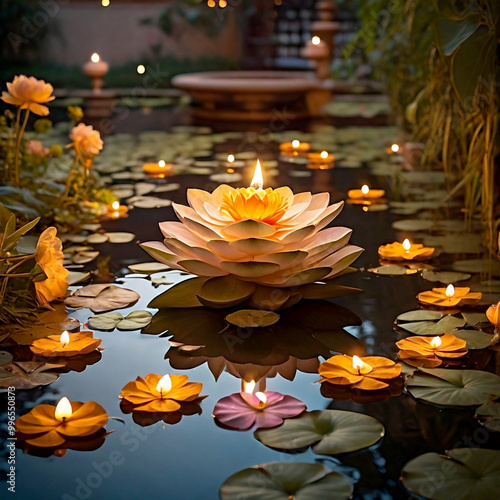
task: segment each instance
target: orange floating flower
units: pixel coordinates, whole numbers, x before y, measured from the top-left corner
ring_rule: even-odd
[[[361,189],[353,189],[348,191],[348,196],[352,202],[356,202],[360,203],[369,202],[382,198],[385,194],[385,190],[379,189],[370,189],[367,185],[363,185]]]
[[[92,125],[85,125],[84,123],[80,123],[75,127],[73,128],[70,134],[70,138],[73,142],[72,144],[77,156],[83,159],[91,158],[99,153],[103,146],[103,142],[98,131],[93,129]]]
[[[347,355],[336,355],[321,363],[318,370],[322,378],[321,382],[328,382],[335,385],[349,386],[353,388],[365,390],[376,390],[385,388],[389,386],[388,380],[394,379],[400,375],[401,371],[401,366],[386,358],[375,356],[370,356],[361,358],[357,356],[351,357]]]
[[[20,107],[22,109],[27,109],[40,116],[45,116],[49,114],[49,110],[47,106],[41,105],[56,99],[51,95],[53,91],[53,86],[43,80],[39,80],[33,77],[28,77],[24,75],[14,76],[13,82],[6,83],[8,91],[3,91],[1,98],[4,102]]]
[[[43,357],[68,357],[91,353],[101,344],[101,339],[94,339],[91,331],[86,331],[70,334],[66,331],[59,335],[51,335],[45,338],[37,339],[30,344],[31,351],[36,354]]]
[[[92,401],[85,403],[71,401],[64,397],[59,402],[57,406],[45,404],[38,405],[25,415],[17,419],[16,424],[17,431],[22,434],[22,440],[31,445],[42,447],[55,447],[63,444],[67,438],[89,436],[99,431],[108,421],[107,413],[100,405]]]
[[[139,377],[134,381],[129,382],[122,390],[119,397],[134,405],[134,411],[165,412],[171,412],[179,410],[182,402],[189,401],[193,401],[200,397],[200,393],[202,389],[202,383],[194,383],[188,382],[188,376],[184,375],[166,375],[148,374],[145,378]]]
[[[500,325],[500,301],[496,304],[494,304],[489,307],[486,312],[486,315],[488,319],[494,326],[499,327]]]
[[[48,227],[40,236],[36,248],[35,259],[37,263],[42,269],[47,277],[45,280],[34,282],[37,299],[41,305],[47,305],[52,301],[65,295],[68,288],[67,276],[70,274],[63,266],[64,255],[62,249],[62,242],[57,236],[57,229],[54,227]]]
[[[421,292],[417,296],[418,301],[423,304],[447,308],[459,306],[473,306],[478,303],[482,296],[481,292],[476,293],[470,292],[470,287],[454,287],[450,284],[447,288],[434,288],[430,291]]]
[[[402,243],[396,242],[380,246],[378,250],[379,255],[384,259],[397,261],[414,260],[427,260],[434,254],[435,248],[433,247],[425,247],[421,244],[412,244],[407,238]]]
[[[466,342],[451,334],[446,334],[432,338],[423,336],[414,336],[398,341],[396,344],[400,350],[398,354],[398,358],[414,366],[416,361],[419,365],[419,361],[425,358],[425,360],[434,361],[433,365],[438,366],[441,362],[440,358],[458,358],[463,356],[468,352],[466,348]]]

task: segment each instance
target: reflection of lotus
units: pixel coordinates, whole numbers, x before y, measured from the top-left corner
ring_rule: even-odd
[[[156,314],[151,323],[143,332],[149,334],[159,334],[165,332],[172,336],[171,342],[174,347],[169,350],[166,356],[170,361],[171,366],[177,369],[188,369],[207,362],[214,376],[218,377],[225,368],[231,373],[248,381],[276,375],[278,373],[290,380],[294,378],[296,370],[312,373],[316,372],[319,356],[329,358],[332,352],[353,353],[363,352],[365,344],[344,330],[344,326],[361,324],[360,319],[348,309],[327,301],[303,301],[294,307],[281,312],[281,321],[266,328],[239,328],[225,323],[224,318],[231,310],[216,310],[204,308],[192,308],[188,316],[178,309],[163,309]]]
[[[350,386],[342,386],[331,384],[327,382],[322,382],[320,392],[326,398],[330,398],[337,401],[351,401],[360,404],[379,402],[388,400],[393,397],[397,397],[402,394],[403,386],[403,380],[400,378],[390,380],[388,387],[381,389],[368,391],[353,388]]]
[[[269,298],[273,289],[296,287],[332,278],[341,274],[362,252],[361,248],[347,244],[352,230],[341,227],[325,228],[342,210],[342,202],[329,206],[329,194],[294,193],[287,187],[266,190],[250,188],[235,189],[223,184],[212,193],[194,189],[187,190],[190,207],[174,204],[174,209],[181,222],[164,222],[159,225],[165,238],[164,242],[150,242],[142,245],[154,258],[174,268],[207,278],[193,293],[204,306],[225,307],[244,302],[251,297],[253,302],[269,309],[269,302],[275,302],[274,309],[297,302],[297,298],[282,294],[274,300]],[[323,292],[331,291],[322,287]]]
[[[120,404],[120,408],[123,413],[128,414],[132,413],[132,417],[135,423],[143,427],[151,425],[161,421],[170,425],[173,425],[179,422],[183,416],[193,415],[202,413],[200,403],[204,396],[192,401],[184,401],[180,402],[180,408],[175,411],[161,412],[141,411],[135,409],[135,405],[123,399]]]

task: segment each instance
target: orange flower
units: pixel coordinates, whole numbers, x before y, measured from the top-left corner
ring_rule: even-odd
[[[406,248],[404,243],[396,242],[380,246],[378,250],[379,255],[384,259],[396,261],[413,260],[428,260],[433,254],[436,248],[430,247],[425,247],[421,244],[412,244],[408,243]]]
[[[199,395],[202,389],[202,383],[189,383],[187,375],[167,375],[163,376],[155,374],[148,374],[145,378],[139,377],[134,381],[129,382],[122,390],[119,397],[134,405],[134,411],[165,412],[171,412],[179,410],[181,406],[180,402],[189,401],[193,401],[200,397]]]
[[[103,147],[103,142],[98,131],[93,129],[92,125],[86,125],[83,123],[79,124],[71,130],[70,137],[73,141],[73,146],[78,157],[85,158],[90,158],[98,154]]]
[[[65,295],[68,287],[68,283],[66,279],[69,273],[63,266],[63,262],[64,256],[62,250],[62,244],[60,239],[56,237],[57,231],[56,227],[48,227],[40,236],[37,246],[35,256],[36,261],[48,278],[34,283],[38,302],[42,305],[46,305],[50,302]]]
[[[468,352],[466,348],[466,342],[451,334],[443,334],[445,335],[435,337],[413,336],[399,341],[396,344],[401,351],[397,356],[404,360],[411,358],[417,359],[422,358],[456,358],[464,356]]]
[[[23,434],[23,441],[34,446],[45,447],[55,447],[64,443],[67,438],[89,436],[99,431],[108,421],[107,413],[100,405],[92,401],[85,403],[70,401],[63,397],[57,406],[42,404],[38,405],[25,415],[17,419],[16,424],[17,431]],[[66,406],[65,416],[61,416],[59,410],[62,406]]]
[[[51,335],[45,338],[37,339],[30,344],[30,348],[32,352],[40,356],[47,357],[69,357],[93,352],[101,343],[101,339],[94,339],[92,331],[84,331],[72,334],[68,334],[67,343],[63,341],[63,336],[55,335]]]
[[[27,109],[40,116],[45,116],[49,114],[49,108],[41,104],[55,100],[55,96],[52,96],[53,86],[42,80],[39,80],[33,77],[26,77],[24,74],[19,76],[15,76],[13,82],[7,84],[7,92],[3,91],[1,99],[6,103],[18,106],[22,109]]]
[[[487,309],[486,314],[487,317],[490,322],[497,327],[500,326],[500,301],[496,304],[492,305]]]
[[[421,292],[417,296],[417,298],[422,304],[431,305],[448,308],[458,306],[473,306],[481,299],[482,295],[481,293],[470,293],[470,287],[458,287],[454,288],[451,284],[446,288],[434,288],[430,291]]]
[[[352,357],[345,355],[336,355],[321,363],[318,370],[322,378],[321,382],[328,382],[335,385],[349,386],[353,388],[365,390],[376,390],[385,388],[389,386],[388,380],[393,379],[399,376],[401,372],[401,366],[390,360],[383,357],[371,356],[360,358],[356,356]]]

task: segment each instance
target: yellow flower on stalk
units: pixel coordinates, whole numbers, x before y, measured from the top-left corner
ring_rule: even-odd
[[[65,295],[68,287],[68,283],[66,279],[69,273],[63,266],[63,262],[64,256],[62,250],[62,242],[56,235],[58,230],[54,227],[49,227],[41,234],[37,244],[35,259],[47,277],[45,280],[34,283],[38,302],[42,305],[47,305],[52,301]]]
[[[77,157],[84,159],[92,158],[93,156],[98,154],[103,147],[103,142],[98,131],[93,129],[92,125],[86,125],[83,123],[79,124],[71,130],[70,136]]]
[[[46,117],[49,113],[49,107],[41,105],[55,99],[55,96],[52,96],[53,88],[51,84],[47,83],[43,80],[39,80],[33,77],[28,77],[24,75],[15,76],[13,82],[6,83],[8,91],[3,91],[1,98],[4,102],[29,110],[38,115]]]

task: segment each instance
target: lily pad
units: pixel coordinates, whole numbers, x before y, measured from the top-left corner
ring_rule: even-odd
[[[439,282],[445,284],[455,283],[461,281],[467,280],[471,278],[471,274],[458,272],[439,272],[426,270],[424,269],[421,274],[422,278],[428,281],[433,282]]]
[[[86,242],[89,244],[99,244],[104,243],[108,241],[108,237],[106,234],[98,233],[94,233],[96,234],[92,234],[87,237]]]
[[[152,314],[147,311],[134,311],[125,317],[121,313],[117,312],[104,313],[90,317],[88,320],[89,327],[96,330],[109,331],[116,328],[120,330],[130,331],[135,330],[139,330],[149,325],[152,319]]]
[[[108,284],[93,284],[75,290],[65,301],[68,306],[75,308],[89,308],[94,312],[103,312],[127,307],[136,302],[140,298],[139,294],[132,290]]]
[[[454,262],[452,266],[455,270],[462,272],[471,273],[490,273],[495,276],[500,276],[500,263],[492,259],[473,259],[469,260],[462,260]]]
[[[241,470],[225,480],[220,489],[220,500],[287,500],[292,498],[298,500],[316,500],[322,498],[331,498],[337,500],[346,500],[352,497],[353,485],[349,478],[320,464],[275,462],[260,465]]]
[[[241,327],[267,327],[279,321],[280,315],[274,312],[270,311],[250,309],[243,309],[230,314],[225,317],[225,320],[230,324]]]
[[[410,393],[416,398],[440,405],[451,406],[477,406],[488,402],[491,398],[500,396],[500,377],[492,373],[475,370],[450,370],[437,368],[432,370],[422,369],[407,380],[407,387]]]
[[[500,432],[500,403],[491,401],[477,408],[475,417],[480,420],[483,424],[487,428],[496,432]]]
[[[399,326],[405,330],[415,335],[436,336],[446,333],[451,333],[458,328],[462,327],[466,324],[466,320],[463,318],[458,318],[454,316],[449,315],[445,316],[437,322],[429,321],[422,321],[400,324]]]
[[[360,413],[338,410],[309,411],[305,412],[299,417],[285,421],[282,426],[272,429],[262,429],[255,431],[254,436],[265,445],[272,448],[287,450],[293,450],[311,446],[314,453],[333,455],[359,450],[374,445],[384,434],[384,429],[381,423],[372,417]]]
[[[416,219],[404,219],[393,222],[392,226],[394,230],[405,231],[425,231],[431,229],[434,223],[430,220]]]
[[[82,252],[78,252],[74,253],[71,257],[71,261],[76,264],[85,264],[91,262],[96,259],[99,255],[99,251],[80,251]]]
[[[46,371],[59,368],[65,365],[44,363],[43,361],[30,361],[28,362],[18,362],[6,364],[0,367],[0,388],[14,387],[17,389],[30,389],[49,384],[57,380],[61,374]]]
[[[11,354],[7,351],[0,351],[0,366],[3,365],[7,364],[12,362],[13,358]]]
[[[371,273],[389,276],[394,276],[409,275],[417,273],[419,271],[416,269],[411,269],[403,266],[393,265],[384,265],[375,268],[371,268],[367,269]]]
[[[490,324],[485,313],[479,312],[462,312],[461,315],[466,319],[467,325],[473,327],[482,323],[488,324],[489,325]]]
[[[154,308],[168,308],[181,307],[183,308],[198,307],[202,306],[196,295],[207,280],[208,279],[199,277],[190,279],[180,282],[158,296],[149,303],[147,307]]]
[[[402,470],[402,482],[408,490],[422,497],[433,500],[468,500],[472,499],[491,500],[498,498],[498,478],[500,474],[500,451],[474,448],[457,448],[447,451],[447,456],[434,453],[428,453],[421,455],[407,463]]]
[[[406,312],[399,315],[396,319],[397,322],[403,321],[405,322],[428,321],[433,321],[441,319],[443,317],[442,313],[437,311],[427,310],[418,309],[420,310],[415,310]]]
[[[106,234],[110,243],[128,243],[132,242],[135,238],[135,234],[126,232],[108,232]]]
[[[164,199],[156,197],[148,196],[135,196],[137,197],[129,198],[128,203],[132,206],[138,208],[147,209],[151,209],[171,206],[172,202],[171,200]]]
[[[482,238],[481,235],[469,233],[461,233],[457,234],[448,234],[440,236],[426,236],[422,242],[427,246],[441,247],[444,253],[479,253],[481,249]]]
[[[465,341],[466,343],[466,347],[468,350],[483,349],[489,346],[491,341],[493,340],[493,335],[481,331],[475,330],[457,330],[453,331],[453,335]]]
[[[69,285],[72,285],[80,282],[85,280],[90,276],[89,272],[70,271],[70,272],[67,278],[66,278]]]
[[[168,265],[157,262],[146,262],[144,263],[140,263],[128,265],[128,268],[135,273],[140,273],[151,274],[164,271],[171,269]]]
[[[230,275],[227,276],[211,278],[204,283],[196,295],[201,303],[209,307],[220,308],[230,307],[238,304],[249,298],[255,290],[256,287],[254,283],[239,280]]]

